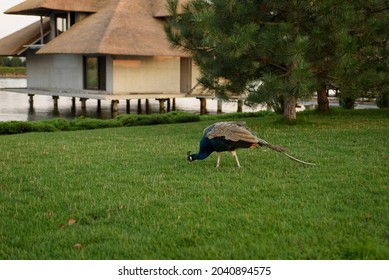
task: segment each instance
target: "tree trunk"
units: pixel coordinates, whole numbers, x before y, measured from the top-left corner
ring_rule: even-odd
[[[296,98],[293,96],[286,96],[284,100],[285,100],[284,112],[284,116],[288,121],[292,121],[292,122],[296,121]]]
[[[318,91],[318,101],[317,99],[318,105],[318,111],[324,113],[329,113],[330,109],[329,108],[329,102],[327,94],[327,88],[325,83],[322,83],[320,88]]]

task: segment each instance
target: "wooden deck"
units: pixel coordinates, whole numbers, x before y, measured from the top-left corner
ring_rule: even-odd
[[[5,91],[18,93],[30,95],[41,95],[52,96],[67,97],[82,98],[100,100],[120,100],[143,99],[155,99],[184,98],[189,96],[187,94],[167,93],[151,93],[153,94],[144,93],[115,94],[103,91],[85,90],[58,90],[52,89],[52,90],[32,88],[2,88],[0,90]],[[192,94],[190,97],[194,97]]]
[[[118,94],[113,94],[105,91],[83,90],[59,90],[51,89],[53,90],[33,88],[2,88],[0,91],[14,92],[15,93],[26,94],[29,98],[30,105],[33,106],[34,100],[34,96],[37,95],[52,96],[54,105],[54,107],[58,107],[58,99],[61,97],[65,97],[72,98],[74,106],[77,98],[80,100],[82,109],[86,109],[86,101],[90,99],[95,100],[100,104],[101,100],[107,101],[111,101],[112,107],[111,106],[113,112],[117,112],[119,101],[126,100],[128,109],[130,100],[138,100],[138,107],[142,99],[146,100],[147,105],[150,98],[159,101],[160,107],[160,113],[165,113],[166,111],[165,103],[167,103],[167,111],[175,110],[175,98],[197,98],[200,102],[200,114],[206,114],[206,99],[215,97],[208,94],[203,95],[199,94],[187,94],[183,93],[179,94],[175,93],[140,93]],[[220,110],[218,104],[218,111],[221,110],[221,101],[220,103]]]

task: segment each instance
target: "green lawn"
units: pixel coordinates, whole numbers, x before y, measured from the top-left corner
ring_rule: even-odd
[[[268,149],[252,149],[237,151],[243,168],[238,169],[233,158],[227,154],[222,156],[220,168],[215,169],[216,156],[212,154],[208,159],[187,164],[186,151],[196,151],[204,127],[215,121],[210,119],[193,123],[46,133],[30,133],[0,137],[0,259],[389,259],[389,110],[355,110],[350,112],[336,111],[328,116],[311,113],[299,114],[297,125],[289,126],[282,123],[277,116],[270,116],[244,119],[250,128],[267,141],[288,147],[290,153],[304,160],[317,163],[315,167],[306,167]]]

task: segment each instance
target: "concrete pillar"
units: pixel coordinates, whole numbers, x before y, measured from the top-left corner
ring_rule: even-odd
[[[141,106],[141,99],[138,99],[138,114],[141,114],[142,111]]]
[[[127,99],[126,102],[126,113],[129,114],[130,112],[130,99]]]
[[[220,99],[217,99],[217,113],[222,113],[222,102],[224,102]]]
[[[72,99],[71,112],[75,112],[76,110],[76,98],[74,97],[72,97]]]
[[[172,110],[175,111],[176,109],[176,98],[173,98],[172,101]]]
[[[34,101],[33,96],[34,98],[34,94],[28,94],[29,98],[29,102],[30,106],[33,106]]]
[[[88,98],[80,98],[81,106],[81,108],[83,111],[86,110],[86,100],[87,102]]]
[[[59,96],[52,96],[53,101],[54,105],[54,109],[57,110],[58,108],[58,102]]]
[[[34,94],[28,94],[29,98],[29,113],[32,114],[35,112],[34,107],[34,98],[33,100]]]
[[[118,108],[119,100],[112,100],[111,102],[111,106],[112,112],[116,113],[117,111],[118,113]]]
[[[242,112],[243,102],[243,100],[239,99],[238,99],[237,103],[238,105],[237,112]]]
[[[159,99],[155,99],[159,101],[160,106],[160,110],[159,110],[161,114],[165,113],[165,99],[161,98],[157,98]]]
[[[149,99],[147,99],[145,100],[146,114],[149,114],[150,110]]]
[[[167,104],[167,111],[170,112],[171,110],[171,102],[169,97],[167,100],[166,98]]]
[[[200,114],[205,114],[207,113],[206,106],[206,98],[201,97],[197,98],[200,100]]]

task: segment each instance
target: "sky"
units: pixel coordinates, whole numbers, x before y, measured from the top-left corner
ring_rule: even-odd
[[[0,0],[0,39],[36,21],[40,20],[40,17],[36,16],[31,16],[11,15],[5,15],[4,12],[8,9],[22,2],[24,2],[24,0]]]

